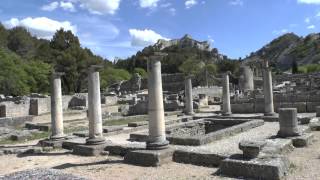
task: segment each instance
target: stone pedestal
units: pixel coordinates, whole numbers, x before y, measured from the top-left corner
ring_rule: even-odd
[[[265,111],[264,115],[267,116],[275,116],[274,108],[273,97],[272,77],[272,74],[267,60],[266,62],[265,60],[263,76],[264,86],[264,99]]]
[[[62,99],[61,80],[61,76],[65,74],[63,73],[55,72],[52,74],[51,85],[51,118],[52,130],[52,134],[50,138],[52,140],[59,140],[65,138],[64,132],[63,121],[63,114]]]
[[[278,133],[278,136],[283,138],[297,136],[299,135],[298,123],[297,116],[297,109],[295,108],[282,108],[280,109],[279,110],[279,117],[280,129]]]
[[[87,140],[87,145],[96,145],[105,143],[105,139],[103,136],[102,120],[101,107],[100,83],[98,68],[99,70],[102,66],[92,65],[89,70],[88,83],[88,107],[89,127],[89,137]]]
[[[225,73],[223,76],[223,100],[222,115],[226,116],[230,116],[232,114],[231,109],[230,98],[229,81],[229,73]]]
[[[194,114],[193,106],[192,89],[192,83],[191,76],[187,76],[185,80],[185,114],[190,115]]]
[[[162,83],[161,68],[161,64],[160,60],[163,58],[164,54],[158,53],[153,54],[148,60],[148,99],[149,99],[148,103],[149,125],[149,135],[147,143],[147,149],[152,150],[156,150],[163,149],[167,148],[169,143],[166,139],[165,128],[164,110],[163,99]]]

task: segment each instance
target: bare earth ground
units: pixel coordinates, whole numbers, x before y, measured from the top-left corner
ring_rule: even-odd
[[[149,179],[229,179],[213,175],[217,170],[217,168],[210,168],[176,163],[172,163],[155,168],[153,167],[148,168],[129,165],[123,163],[123,158],[119,157],[104,156],[98,157],[83,157],[71,155],[67,151],[59,150],[61,151],[52,152],[47,154],[41,155],[18,157],[16,155],[0,156],[0,176],[6,174],[27,169],[40,168],[50,168],[59,169],[65,172],[91,179],[144,179],[142,180]],[[300,148],[289,154],[289,158],[292,164],[293,169],[286,179],[291,180],[315,180],[320,178],[320,132],[313,132],[317,141],[312,146],[305,148]]]

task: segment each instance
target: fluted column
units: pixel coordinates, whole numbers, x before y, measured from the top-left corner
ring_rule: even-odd
[[[98,69],[102,68],[101,67],[101,66],[94,65],[89,68],[88,85],[88,107],[89,127],[89,137],[87,140],[87,144],[95,145],[97,144],[101,144],[105,142],[105,138],[103,136],[102,121],[101,104],[100,85],[100,81]]]
[[[192,78],[191,76],[187,76],[185,80],[185,112],[187,115],[191,115],[194,114],[193,105],[192,88]]]
[[[231,110],[230,97],[229,79],[229,72],[228,72],[223,75],[223,106],[222,113],[224,116],[228,116],[232,114]]]
[[[53,72],[51,78],[51,116],[52,132],[51,139],[55,140],[57,139],[61,139],[65,137],[64,133],[63,120],[63,116],[62,97],[61,80],[61,76],[65,74],[61,72]]]
[[[166,139],[165,128],[164,110],[163,99],[162,81],[161,70],[161,62],[160,62],[165,54],[161,53],[156,53],[150,57],[149,56],[148,63],[148,104],[149,126],[149,137],[147,143],[147,149],[154,150],[163,149],[167,148],[169,143]]]

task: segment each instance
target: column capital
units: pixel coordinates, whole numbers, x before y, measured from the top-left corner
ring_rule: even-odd
[[[149,56],[149,59],[152,60],[156,60],[161,61],[163,58],[164,57],[168,55],[167,53],[158,52],[154,52],[153,54]]]
[[[65,72],[52,72],[52,77],[55,78],[59,78],[64,75],[65,75]]]
[[[91,65],[89,68],[90,73],[91,72],[95,72],[100,70],[104,67],[101,65]]]

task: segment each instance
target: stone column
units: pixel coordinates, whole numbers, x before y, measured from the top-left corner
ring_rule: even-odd
[[[269,66],[268,61],[264,61],[264,74],[263,78],[264,84],[264,99],[265,111],[264,115],[267,116],[274,116],[275,114],[274,110],[273,95],[272,77],[272,74]]]
[[[56,140],[61,139],[65,137],[64,133],[63,120],[63,116],[62,97],[61,80],[61,76],[65,74],[61,72],[54,72],[52,73],[51,82],[51,115],[52,133],[51,138],[52,140]]]
[[[164,110],[163,99],[162,81],[161,70],[161,59],[167,54],[159,53],[155,53],[155,54],[148,58],[148,103],[149,125],[149,137],[147,143],[147,149],[152,150],[156,150],[163,149],[167,148],[169,143],[166,139],[165,128]]]
[[[102,144],[105,143],[105,139],[103,136],[102,121],[101,104],[100,85],[100,81],[98,69],[102,68],[100,67],[102,66],[94,65],[89,68],[88,83],[88,108],[89,128],[89,137],[87,140],[87,144],[92,145]]]
[[[240,69],[241,75],[239,80],[240,90],[243,92],[251,91],[254,90],[254,80],[253,76],[254,78],[253,72],[249,66],[241,66]]]
[[[316,117],[320,117],[320,106],[317,106],[316,109]]]
[[[185,80],[185,113],[188,115],[190,115],[194,114],[193,105],[192,87],[192,81],[191,76],[187,76]]]
[[[222,115],[227,116],[231,115],[232,114],[231,109],[230,99],[230,95],[229,78],[229,72],[228,72],[224,74],[223,77],[222,82],[223,80],[223,102]]]
[[[279,119],[280,129],[278,133],[278,136],[283,137],[290,137],[299,135],[298,126],[297,113],[297,109],[295,108],[280,108],[279,111]]]

